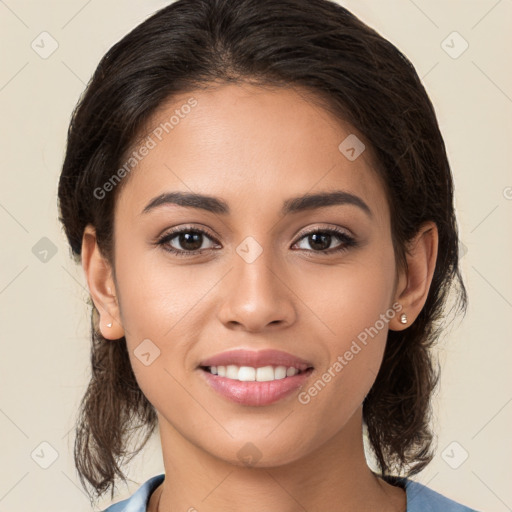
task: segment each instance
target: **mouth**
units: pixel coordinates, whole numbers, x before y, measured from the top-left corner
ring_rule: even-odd
[[[288,353],[275,350],[250,351],[239,349],[221,353],[202,361],[197,368],[209,387],[224,398],[238,404],[250,406],[264,406],[272,404],[291,395],[294,391],[303,386],[315,369],[311,362]]]
[[[200,369],[213,375],[241,382],[269,382],[277,380],[285,379],[309,372],[313,370],[312,366],[305,369],[300,369],[293,366],[286,366],[282,365],[274,366],[270,365],[259,367],[228,365],[221,365],[217,366],[199,366]]]

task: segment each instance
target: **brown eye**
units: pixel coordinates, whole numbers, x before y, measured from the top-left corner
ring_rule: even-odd
[[[319,229],[309,232],[302,236],[300,240],[306,240],[311,248],[312,249],[305,249],[311,252],[334,253],[340,252],[357,245],[355,239],[343,231],[333,228],[327,229]],[[342,241],[335,248],[331,249],[330,248],[333,238],[336,238]]]
[[[179,230],[173,231],[165,235],[158,240],[157,244],[163,247],[165,250],[180,256],[186,256],[193,255],[204,250],[212,248],[210,247],[203,248],[204,238],[212,239],[206,231],[198,228],[185,228]]]

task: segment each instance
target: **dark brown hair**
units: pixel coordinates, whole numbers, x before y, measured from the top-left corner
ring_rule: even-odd
[[[60,217],[76,263],[80,262],[83,228],[90,223],[96,228],[99,247],[114,268],[113,214],[115,201],[127,178],[102,198],[96,192],[110,179],[156,112],[176,95],[218,84],[247,82],[264,86],[292,87],[313,93],[331,113],[356,128],[365,138],[377,160],[376,170],[384,184],[391,215],[392,240],[398,267],[405,268],[407,244],[425,221],[435,221],[439,235],[438,258],[426,304],[413,324],[403,331],[389,331],[383,362],[375,382],[363,403],[363,415],[374,455],[383,476],[398,474],[409,476],[422,470],[432,460],[431,398],[439,373],[431,354],[431,346],[440,338],[449,291],[457,284],[456,305],[465,312],[468,300],[458,265],[458,234],[453,202],[453,183],[444,143],[431,102],[411,63],[396,47],[341,6],[329,0],[179,0],[154,14],[114,45],[102,59],[74,111],[68,133],[67,148],[58,190]],[[128,452],[132,457],[142,449],[156,427],[157,414],[136,383],[124,339],[117,342],[106,341],[99,332],[96,308],[89,298],[92,314],[91,380],[80,407],[74,453],[76,466],[84,489],[87,481],[99,497],[111,487],[113,496],[116,477],[126,480],[120,468]],[[126,451],[134,434],[147,433],[135,452]]]

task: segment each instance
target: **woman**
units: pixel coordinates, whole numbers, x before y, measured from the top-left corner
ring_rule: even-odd
[[[138,453],[158,424],[166,473],[149,479],[129,498],[106,509],[142,511],[295,510],[462,511],[472,510],[408,478],[424,469],[433,457],[429,402],[438,377],[430,351],[444,327],[439,324],[449,292],[456,287],[460,311],[466,308],[466,291],[460,275],[452,177],[434,109],[411,63],[391,44],[341,6],[326,0],[178,0],[139,25],[104,56],[73,115],[59,188],[60,216],[75,259],[83,266],[92,300],[92,377],[80,409],[74,458],[83,484],[90,483],[96,496],[112,490],[133,433],[146,431]]]

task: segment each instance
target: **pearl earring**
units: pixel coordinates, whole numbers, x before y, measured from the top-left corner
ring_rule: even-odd
[[[405,313],[403,314],[402,314],[400,318],[400,322],[403,324],[406,324],[407,322],[407,317]]]
[[[111,328],[109,327],[112,327],[112,323],[108,323],[107,326],[107,327]]]

